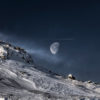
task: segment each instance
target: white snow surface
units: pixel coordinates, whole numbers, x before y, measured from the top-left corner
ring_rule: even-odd
[[[39,70],[32,60],[28,53],[19,53],[19,50],[18,52],[14,49],[8,46],[8,47],[7,51],[4,46],[5,45],[8,43],[1,42],[0,47],[1,45],[0,49],[3,53],[4,50],[4,54],[9,52],[13,52],[13,54],[9,54],[9,55],[8,59],[6,54],[5,58],[7,59],[5,59],[0,56],[1,57],[0,68],[0,97],[2,98],[6,98],[6,100],[100,100],[100,84],[91,83],[78,81],[78,80],[65,79],[62,77],[56,74],[54,74],[49,71],[45,72],[41,70]],[[24,54],[25,59],[23,60],[21,59]],[[26,59],[28,59],[30,62],[27,63]]]

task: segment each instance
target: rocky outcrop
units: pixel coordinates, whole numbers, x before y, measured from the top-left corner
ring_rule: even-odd
[[[28,63],[29,64],[33,63],[33,61],[30,55],[28,53],[27,54],[25,50],[19,47],[11,45],[11,44],[1,41],[0,42],[0,59],[3,60],[9,59],[14,60],[15,60]]]
[[[68,78],[69,79],[75,80],[76,79],[75,76],[74,77],[71,73],[70,75],[69,73]]]

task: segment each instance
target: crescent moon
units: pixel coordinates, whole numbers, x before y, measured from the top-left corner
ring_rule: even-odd
[[[60,43],[59,42],[55,42],[50,45],[50,50],[53,55],[57,54],[57,53],[59,50]]]

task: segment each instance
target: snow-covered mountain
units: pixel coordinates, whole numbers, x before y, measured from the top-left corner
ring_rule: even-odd
[[[25,50],[7,43],[0,41],[0,96],[1,98],[5,98],[5,100],[99,100],[100,98],[100,85],[92,82],[83,82],[75,80],[64,78],[50,71],[44,71],[44,69],[40,70],[39,69],[34,63],[34,62],[31,57]]]
[[[30,55],[23,49],[19,47],[14,46],[8,43],[1,41],[0,42],[0,58],[1,60],[5,60],[10,59],[11,60],[12,59],[13,60],[20,61],[24,63],[33,63],[33,61]]]

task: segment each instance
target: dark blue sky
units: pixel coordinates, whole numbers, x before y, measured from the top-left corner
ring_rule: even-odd
[[[90,79],[96,81],[100,81],[99,77],[97,76],[100,76],[100,2],[97,0],[90,0],[92,1],[86,0],[68,0],[70,1],[64,0],[52,0],[48,1],[48,0],[45,1],[41,0],[2,0],[4,1],[0,1],[0,28],[1,36],[0,38],[6,40],[6,39],[15,44],[20,45],[26,49],[30,49],[30,52],[36,54],[33,54],[35,59],[37,59],[37,63],[44,66],[48,67],[54,71],[63,74],[73,73],[74,74],[80,79],[86,80]],[[60,42],[60,49],[57,55],[55,56],[51,55],[49,51],[49,47],[51,43],[56,41]],[[71,40],[65,40],[67,39],[73,39]]]
[[[4,1],[0,1],[0,21],[1,31],[13,32],[17,34],[23,35],[23,34],[30,37],[33,36],[36,38],[39,38],[39,36],[44,38],[46,37],[50,38],[59,37],[65,38],[72,37],[86,37],[90,38],[92,37],[96,37],[96,34],[99,34],[100,30],[99,31],[100,23],[100,5],[99,1],[93,0],[90,1],[86,0],[83,1],[77,0],[76,1],[72,0],[67,1],[67,0],[62,1],[60,0],[55,1],[55,0],[46,1],[40,0],[28,0],[30,1],[24,0],[2,0]]]

